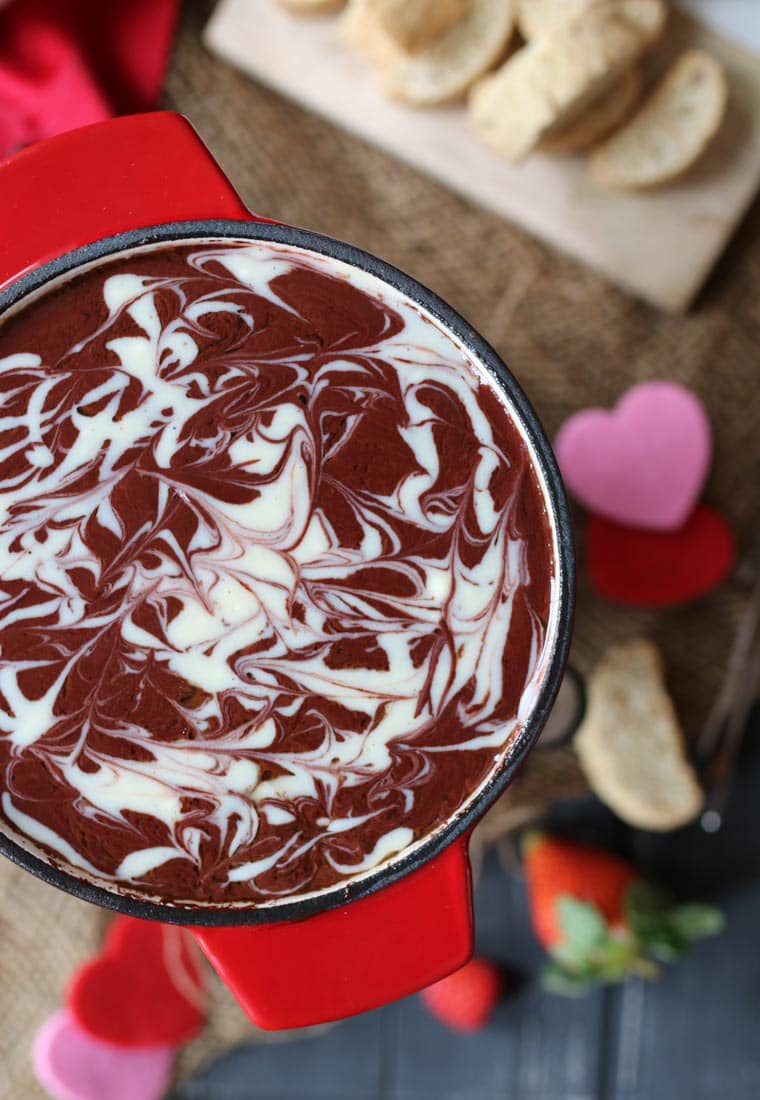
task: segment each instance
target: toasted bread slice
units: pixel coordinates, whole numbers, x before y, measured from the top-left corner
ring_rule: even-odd
[[[517,11],[516,15],[518,30],[526,41],[541,37],[586,11],[601,0],[517,0]]]
[[[406,54],[399,45],[381,25],[371,8],[371,0],[350,0],[340,19],[338,27],[339,38],[343,43],[382,71],[387,69],[402,61]]]
[[[610,137],[593,155],[591,165],[594,178],[605,186],[616,188],[648,188],[668,182],[683,174],[704,152],[720,127],[728,101],[728,85],[724,71],[718,61],[702,51],[692,50],[681,55],[639,111],[625,126]]]
[[[583,111],[614,85],[659,35],[666,19],[666,8],[661,0],[617,0],[615,4],[601,3],[565,25],[530,43],[515,54],[494,74],[481,79],[472,89],[470,106],[473,125],[487,143],[503,156],[514,161],[522,159],[543,139],[579,118]]]
[[[297,14],[314,15],[324,14],[336,11],[344,6],[345,0],[278,0],[280,5]]]
[[[557,154],[570,154],[582,152],[593,147],[625,120],[633,109],[641,95],[642,82],[639,69],[633,68],[623,75],[615,84],[588,107],[578,120],[569,123],[557,132],[552,132],[541,144],[545,151]]]
[[[655,831],[665,831],[682,826],[696,817],[703,803],[703,794],[684,750],[683,738],[673,705],[664,684],[662,659],[657,647],[649,641],[638,639],[612,648],[594,670],[588,682],[588,708],[574,742],[583,769],[597,796],[624,821],[634,826]]]
[[[350,0],[339,24],[339,35],[344,43],[369,60],[378,68],[385,93],[415,106],[431,106],[454,99],[465,93],[474,80],[498,60],[508,44],[514,25],[514,0],[473,0],[469,13],[458,23],[414,54],[404,50],[378,19],[372,0]]]
[[[439,37],[463,19],[470,11],[474,0],[369,0],[369,7],[381,27],[403,50],[413,53]]]
[[[386,67],[383,77],[383,88],[393,97],[415,106],[432,106],[453,100],[464,94],[477,78],[499,61],[508,44],[514,30],[514,0],[473,0],[472,7],[463,20],[415,54],[405,54]]]

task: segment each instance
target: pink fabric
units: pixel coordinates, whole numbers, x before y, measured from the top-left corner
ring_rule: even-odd
[[[120,114],[150,110],[158,104],[178,7],[178,0],[7,0],[0,0],[0,154],[60,132]]]

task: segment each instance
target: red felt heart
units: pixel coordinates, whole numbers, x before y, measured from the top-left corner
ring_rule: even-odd
[[[736,548],[733,532],[720,514],[709,506],[699,505],[680,530],[664,532],[649,532],[622,526],[596,516],[589,517],[586,529],[586,555],[589,574],[593,585],[600,594],[619,603],[643,607],[669,606],[695,599],[707,593],[725,579],[734,561]]]
[[[81,1028],[96,1038],[122,1046],[137,1047],[160,1045],[178,1045],[194,1037],[204,1024],[204,984],[199,952],[191,935],[181,928],[119,916],[109,928],[102,953],[82,967],[75,975],[68,991],[67,1003],[70,1011]]]

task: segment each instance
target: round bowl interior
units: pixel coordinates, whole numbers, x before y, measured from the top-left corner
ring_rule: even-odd
[[[552,449],[535,413],[520,386],[498,355],[453,308],[404,272],[355,247],[317,233],[283,225],[251,221],[212,220],[172,223],[125,232],[93,243],[62,256],[25,275],[0,294],[0,316],[29,295],[43,289],[49,282],[114,254],[153,244],[167,244],[196,239],[236,238],[274,242],[329,256],[373,275],[422,307],[456,338],[499,385],[515,412],[545,494],[547,511],[554,538],[555,575],[554,580],[553,637],[547,639],[544,668],[534,709],[476,793],[443,825],[380,868],[319,893],[267,904],[192,907],[111,890],[54,864],[17,839],[0,831],[0,852],[49,884],[84,900],[136,917],[197,926],[243,925],[302,918],[369,895],[411,873],[453,841],[467,833],[512,780],[545,723],[561,681],[569,650],[574,602],[574,551],[566,497]]]

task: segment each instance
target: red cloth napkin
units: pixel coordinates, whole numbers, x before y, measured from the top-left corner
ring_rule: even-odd
[[[0,0],[0,155],[37,140],[119,114],[151,110],[158,103],[180,0],[9,0]]]

